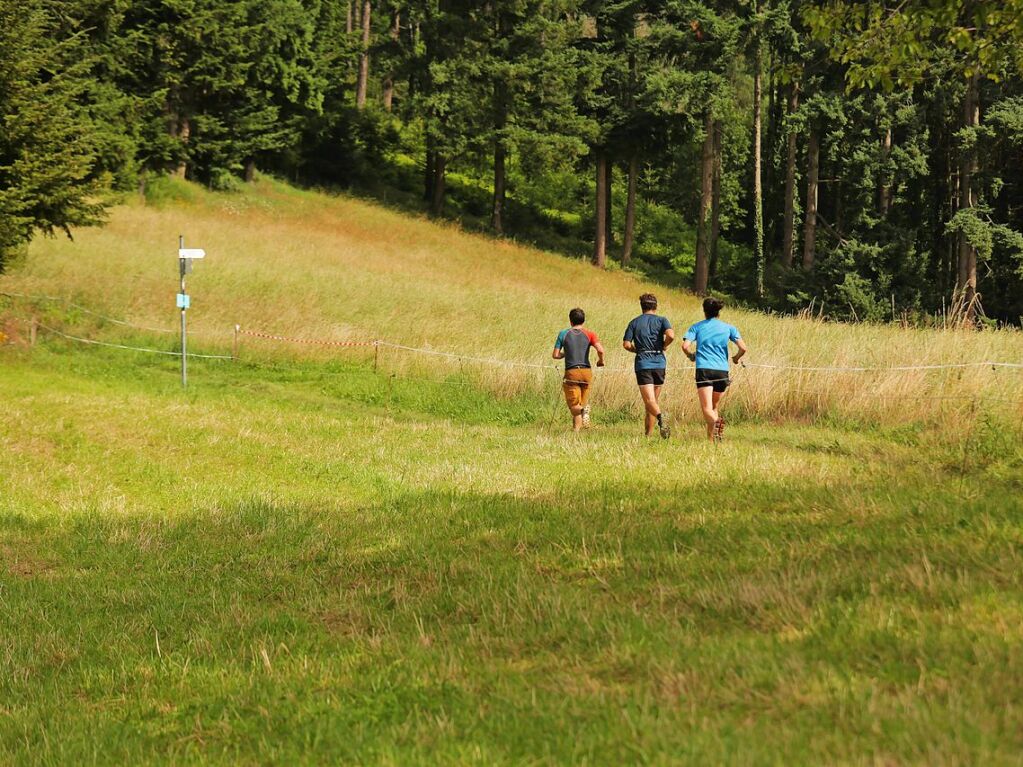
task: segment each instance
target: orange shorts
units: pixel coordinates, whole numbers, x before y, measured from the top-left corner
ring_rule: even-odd
[[[565,371],[563,382],[563,390],[567,404],[570,409],[576,407],[585,407],[588,402],[592,381],[592,368],[576,368]]]

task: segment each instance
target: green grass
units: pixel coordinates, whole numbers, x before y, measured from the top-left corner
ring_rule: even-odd
[[[195,360],[184,392],[173,359],[75,344],[44,333],[35,348],[24,344],[27,313],[77,335],[172,349],[173,335],[139,335],[59,302],[1,301],[0,404],[0,764],[906,764],[1021,764],[1023,725],[1023,374],[983,369],[857,375],[746,369],[730,395],[728,442],[708,447],[686,375],[673,372],[664,394],[676,435],[669,442],[642,439],[624,353],[613,346],[646,283],[340,197],[330,198],[265,181],[238,194],[216,195],[177,181],[154,185],[149,203],[117,208],[107,228],[77,232],[75,242],[40,239],[0,282],[2,291],[59,294],[117,318],[172,328],[176,234],[211,253],[191,277],[193,351],[227,352],[233,326],[314,338],[384,338],[479,356],[545,363],[567,308],[581,302],[608,343],[611,368],[598,374],[594,431],[571,435],[556,375],[383,352],[375,369],[370,349],[293,348],[246,338],[239,362]],[[1020,359],[1021,335],[840,326],[729,310],[752,347],[751,359],[775,364],[874,365]],[[699,311],[692,295],[658,288],[666,312],[682,327]]]
[[[363,363],[194,363],[189,393],[180,392],[174,362],[50,342],[34,350],[0,349],[0,440],[0,762],[7,764],[379,763],[390,764],[852,763],[1013,764],[1023,748],[1023,618],[1020,441],[982,423],[964,444],[927,431],[736,423],[723,447],[708,448],[694,422],[670,442],[643,440],[633,422],[605,424],[579,437],[566,433],[562,411],[550,396],[499,400],[472,387],[376,374]]]

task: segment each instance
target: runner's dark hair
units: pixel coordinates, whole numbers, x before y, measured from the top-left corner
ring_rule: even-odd
[[[656,296],[650,293],[646,293],[641,295],[639,299],[640,301],[641,308],[644,312],[657,309],[658,303]]]
[[[719,316],[720,312],[724,305],[723,301],[719,299],[710,297],[704,299],[703,304],[703,310],[706,318],[709,319],[714,318]]]
[[[570,325],[575,326],[582,325],[585,321],[585,313],[583,309],[577,307],[572,309],[569,313]]]

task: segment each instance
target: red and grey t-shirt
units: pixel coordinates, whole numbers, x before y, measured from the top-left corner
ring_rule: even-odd
[[[597,335],[584,327],[575,327],[560,331],[555,343],[555,349],[564,349],[565,370],[577,368],[590,368],[589,353],[591,348],[599,342]]]

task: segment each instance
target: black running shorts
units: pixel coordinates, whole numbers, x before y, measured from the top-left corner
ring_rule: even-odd
[[[638,385],[649,385],[662,386],[665,381],[665,369],[636,370],[636,377]]]
[[[712,387],[715,392],[724,393],[730,384],[729,371],[725,370],[718,370],[703,368],[696,368],[696,384],[697,388]]]

